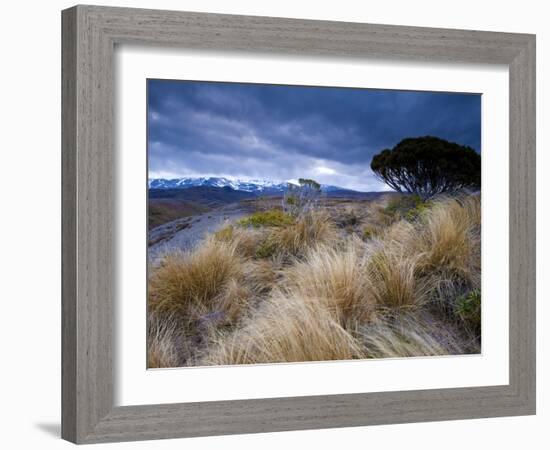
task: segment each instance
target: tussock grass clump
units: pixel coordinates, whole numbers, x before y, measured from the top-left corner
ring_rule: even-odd
[[[216,299],[216,308],[224,314],[223,318],[226,323],[237,323],[242,313],[246,309],[251,298],[254,295],[252,289],[244,283],[235,279],[230,279],[227,283],[224,289]]]
[[[329,244],[338,242],[338,234],[335,226],[326,212],[320,211],[309,211],[297,219],[295,223],[286,227],[274,230],[268,238],[267,243],[274,249],[274,253],[280,253],[293,256],[303,256],[308,250],[316,245]]]
[[[481,263],[480,228],[481,213],[480,212],[480,196],[472,196],[462,199],[447,199],[435,203],[430,212],[425,217],[412,244],[414,251],[421,255],[419,263],[424,273],[441,274],[450,277],[458,277],[479,288]]]
[[[232,246],[237,253],[245,257],[258,258],[270,258],[278,256],[303,256],[311,248],[317,245],[326,245],[338,242],[339,238],[336,227],[328,213],[321,211],[309,211],[296,219],[277,210],[258,213],[245,219],[240,224],[251,224],[251,217],[265,217],[261,214],[267,214],[271,217],[272,212],[276,212],[275,217],[282,215],[291,221],[285,226],[281,226],[282,222],[276,225],[277,221],[264,221],[264,227],[258,229],[254,226],[246,228],[231,226],[226,227],[214,234],[213,239],[218,242],[226,243]],[[263,219],[258,220],[254,219],[254,223],[261,223]]]
[[[279,209],[270,209],[272,210],[262,211],[256,212],[248,217],[241,219],[238,223],[239,225],[243,226],[262,227],[260,226],[275,227],[279,227],[289,225],[293,223],[294,221],[293,217]]]
[[[420,318],[407,314],[400,315],[372,322],[363,327],[359,331],[360,338],[364,345],[367,358],[409,357],[422,356],[435,356],[468,353],[469,349],[459,335],[448,324],[436,323],[430,318],[425,316]]]
[[[199,363],[207,365],[218,365],[310,361],[341,360],[363,358],[364,354],[358,341],[344,329],[322,303],[310,298],[288,297],[280,294],[270,298],[266,304],[240,328],[228,335],[221,336],[216,345],[212,346]]]
[[[334,219],[337,226],[342,228],[355,227],[361,224],[365,219],[367,215],[367,209],[362,205],[357,205],[346,205],[340,210],[338,212]]]
[[[242,228],[229,225],[214,233],[212,239],[215,241],[228,244],[235,249],[238,254],[246,258],[256,257],[259,248],[265,240],[267,235],[265,231],[252,228]]]
[[[325,246],[318,246],[308,252],[303,260],[286,271],[284,281],[285,289],[293,295],[313,299],[326,305],[336,316],[345,319],[365,320],[372,312],[375,300],[369,289],[369,284],[365,272],[366,259],[364,245],[359,239],[351,239],[343,250],[338,250]]]
[[[365,217],[364,224],[371,234],[378,234],[395,224],[406,221],[411,222],[415,222],[421,219],[424,215],[428,214],[433,202],[423,200],[417,195],[401,194],[385,195],[377,200],[370,202],[367,207],[368,214]]]
[[[366,275],[372,297],[377,305],[388,308],[417,308],[422,306],[427,300],[428,289],[424,281],[417,278],[418,257],[408,253],[408,249],[401,243],[380,241],[375,244],[366,268]]]
[[[234,246],[226,243],[209,240],[201,245],[197,250],[187,254],[170,254],[163,259],[158,267],[154,268],[149,280],[149,308],[153,313],[174,314],[187,314],[191,308],[198,309],[202,307],[210,309],[214,300],[222,291],[230,280],[242,275],[242,262],[238,255]]]
[[[269,260],[251,260],[246,262],[243,266],[243,276],[242,283],[249,287],[249,288],[256,296],[269,293],[280,279],[282,268],[282,262],[275,259]]]
[[[180,365],[180,359],[176,347],[176,343],[179,337],[177,323],[172,317],[165,317],[161,320],[155,315],[150,315],[148,323],[147,354],[147,367],[150,368],[176,367]]]

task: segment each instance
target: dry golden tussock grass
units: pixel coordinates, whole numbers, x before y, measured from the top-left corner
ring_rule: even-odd
[[[232,247],[235,248],[238,254],[246,258],[251,258],[255,256],[258,248],[268,235],[265,229],[245,228],[229,225],[212,235],[212,239],[216,242],[220,242],[228,244]]]
[[[173,318],[167,317],[160,319],[154,315],[150,315],[148,323],[147,356],[147,366],[151,368],[178,367],[181,362],[176,349],[176,342],[178,338],[178,327],[177,323]]]
[[[211,365],[221,365],[284,362],[295,362],[358,359],[365,356],[358,341],[342,327],[322,302],[317,302],[310,298],[294,297],[287,297],[279,293],[271,297],[245,324],[228,335],[221,336],[216,344],[212,345],[198,364]]]
[[[479,196],[471,196],[463,199],[447,199],[435,203],[418,228],[417,233],[411,244],[413,251],[420,255],[419,265],[424,273],[438,274],[448,277],[456,276],[479,287],[481,266],[480,225],[481,216],[480,200]]]
[[[246,261],[243,265],[243,278],[242,282],[248,286],[254,294],[261,295],[270,292],[280,279],[283,265],[282,261],[276,259],[263,259]]]
[[[250,301],[254,294],[251,288],[250,288],[244,283],[235,279],[230,279],[227,283],[224,289],[216,299],[215,304],[217,309],[223,312],[224,316],[223,318],[225,323],[237,323],[243,313],[247,308]]]
[[[350,239],[343,249],[339,250],[325,246],[318,246],[308,252],[303,260],[297,263],[285,272],[285,277],[282,283],[285,291],[292,295],[322,303],[337,316],[345,320],[351,319],[366,320],[372,312],[374,307],[374,299],[371,294],[365,272],[366,261],[364,244],[358,239]]]
[[[224,290],[231,279],[242,276],[242,262],[236,250],[234,245],[210,239],[206,241],[195,251],[185,254],[174,254],[166,256],[158,266],[152,270],[149,280],[148,292],[149,308],[152,313],[175,314],[187,314],[191,309],[210,308],[213,302]]]
[[[410,254],[405,245],[397,242],[389,242],[377,241],[372,244],[371,253],[364,275],[375,303],[384,308],[418,308],[425,304],[429,290],[425,282],[416,276],[418,264],[418,256]]]
[[[275,249],[275,253],[297,256],[302,256],[312,247],[323,244],[327,245],[334,244],[338,239],[338,232],[328,213],[321,211],[309,211],[297,219],[296,222],[286,227],[273,230],[268,239],[269,244]]]
[[[214,234],[190,254],[167,256],[160,265],[152,270],[149,282],[149,306],[152,314],[169,314],[178,318],[178,330],[151,336],[150,359],[154,364],[175,364],[169,345],[178,336],[184,336],[191,342],[202,342],[186,356],[177,355],[177,361],[184,364],[236,364],[336,360],[370,357],[395,357],[458,354],[479,351],[479,338],[460,328],[460,322],[453,316],[457,299],[480,285],[480,197],[471,196],[461,198],[443,198],[426,204],[407,219],[396,220],[387,213],[390,198],[368,204],[363,211],[345,209],[344,221],[359,219],[350,232],[332,216],[322,210],[311,211],[284,226],[229,226]],[[376,231],[361,240],[356,235],[366,223]],[[208,323],[207,332],[200,327]]]
[[[407,314],[401,314],[397,316],[371,322],[360,328],[358,333],[365,348],[365,352],[368,358],[436,356],[467,353],[472,350],[449,324],[435,323],[428,317],[420,317]]]

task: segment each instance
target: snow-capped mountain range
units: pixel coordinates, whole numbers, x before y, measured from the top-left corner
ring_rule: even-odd
[[[182,189],[201,186],[222,188],[229,187],[235,190],[258,194],[269,193],[277,193],[284,192],[287,188],[289,182],[285,181],[275,181],[262,179],[254,180],[231,179],[222,177],[200,177],[196,178],[186,177],[187,178],[165,179],[149,179],[148,182],[149,189]],[[354,192],[347,189],[335,186],[321,184],[321,190],[325,192],[344,191]]]

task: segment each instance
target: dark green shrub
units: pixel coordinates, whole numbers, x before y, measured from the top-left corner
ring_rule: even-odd
[[[455,312],[459,318],[469,325],[473,329],[479,332],[481,328],[481,292],[478,290],[473,290],[468,293],[459,297],[456,302],[455,307]]]
[[[423,137],[402,139],[393,149],[385,149],[373,157],[371,167],[376,176],[397,192],[406,192],[420,195],[424,200],[442,193],[452,193],[464,190],[476,190],[480,188],[481,180],[481,157],[474,149],[433,136],[425,136]]]

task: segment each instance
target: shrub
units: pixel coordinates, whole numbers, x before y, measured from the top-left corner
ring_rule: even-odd
[[[431,202],[423,199],[418,195],[415,194],[411,195],[407,195],[395,196],[390,200],[385,208],[385,213],[392,217],[395,220],[405,219],[409,221],[414,221],[427,211],[431,204]]]
[[[296,184],[288,183],[283,199],[282,206],[285,212],[287,212],[295,217],[310,211],[316,207],[321,195],[321,185],[314,180],[299,178],[297,186]]]
[[[262,227],[260,226],[273,227],[279,227],[292,224],[294,221],[292,217],[284,212],[280,210],[276,209],[272,209],[272,210],[256,212],[250,216],[242,219],[238,223],[239,225],[243,226]]]
[[[401,141],[392,149],[385,149],[373,157],[371,164],[371,168],[378,177],[393,189],[399,192],[407,192],[417,194],[426,199],[445,192],[453,193],[465,189],[479,189],[481,180],[481,157],[474,149],[431,136],[415,138],[408,138]]]
[[[481,294],[479,290],[472,290],[467,294],[459,297],[456,302],[455,310],[456,314],[474,330],[478,332],[481,330]]]

